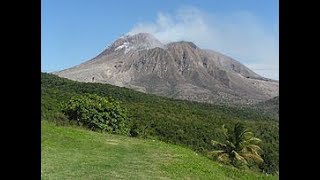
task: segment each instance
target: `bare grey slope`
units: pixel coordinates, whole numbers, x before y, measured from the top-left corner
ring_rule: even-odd
[[[122,37],[117,40],[109,47],[96,57],[86,62],[74,67],[54,73],[59,76],[82,82],[91,82],[93,76],[95,82],[104,83],[131,88],[139,91],[180,99],[185,99],[194,101],[214,103],[241,103],[249,104],[270,99],[278,95],[279,82],[262,77],[237,61],[220,53],[210,50],[201,49],[191,42],[175,42],[167,44],[163,44],[150,34],[144,33],[140,33],[135,35]]]

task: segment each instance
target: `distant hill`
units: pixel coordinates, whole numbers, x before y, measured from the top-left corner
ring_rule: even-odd
[[[96,94],[102,96],[110,96],[119,101],[121,106],[127,109],[131,122],[134,127],[138,137],[152,138],[190,148],[201,154],[206,155],[206,151],[211,150],[213,146],[209,145],[211,140],[221,140],[222,136],[220,130],[223,124],[230,128],[237,122],[243,122],[245,126],[252,130],[257,136],[263,140],[261,146],[264,151],[263,156],[266,164],[262,168],[267,172],[274,172],[278,171],[279,163],[279,128],[277,120],[264,115],[260,111],[250,108],[234,107],[193,102],[182,100],[178,100],[135,91],[127,88],[114,86],[113,85],[96,83],[85,83],[73,81],[50,74],[41,73],[41,92],[42,90],[41,110],[42,120],[54,121],[60,124],[68,124],[68,119],[61,113],[61,105],[65,102],[69,101],[71,97],[85,93]]]
[[[221,104],[253,104],[270,99],[278,95],[278,90],[279,82],[277,81],[265,78],[257,74],[239,62],[227,56],[212,50],[201,49],[193,43],[184,41],[163,44],[153,36],[147,33],[141,33],[133,35],[120,37],[96,57],[79,65],[55,73],[56,75],[78,81],[85,82],[94,82],[105,83],[128,88],[134,89],[139,91],[177,99],[182,99],[200,102],[216,103]]]
[[[262,102],[258,103],[258,106],[263,106],[273,108],[277,108],[279,107],[279,96],[277,96],[269,100]],[[278,110],[280,109],[276,109]]]
[[[279,96],[277,96],[269,100],[257,103],[254,107],[256,107],[258,111],[262,112],[263,114],[271,117],[277,119],[279,119]]]

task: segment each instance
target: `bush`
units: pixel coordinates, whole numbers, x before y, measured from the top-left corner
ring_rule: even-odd
[[[103,132],[107,132],[119,134],[127,134],[128,132],[127,124],[128,119],[126,115],[125,110],[119,106],[119,102],[116,101],[111,98],[106,98],[93,94],[86,94],[72,97],[69,102],[68,101],[62,109],[62,112],[71,120],[76,122],[80,125],[85,126],[92,130],[97,130]]]

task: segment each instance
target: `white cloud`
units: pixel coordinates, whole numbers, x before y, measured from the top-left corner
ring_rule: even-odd
[[[157,18],[152,22],[141,22],[137,24],[130,30],[128,34],[134,34],[142,32],[147,32],[152,34],[157,38],[164,43],[183,40],[193,42],[201,48],[212,49],[230,56],[251,68],[259,74],[272,79],[278,79],[279,56],[278,33],[273,29],[267,30],[262,24],[257,17],[249,12],[237,12],[224,16],[206,12],[194,7],[182,7],[173,14],[168,14],[163,12],[159,12]]]

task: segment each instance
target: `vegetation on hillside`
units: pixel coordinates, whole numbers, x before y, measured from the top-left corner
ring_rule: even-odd
[[[261,102],[256,104],[254,107],[255,108],[260,112],[265,115],[267,115],[274,118],[278,120],[279,118],[279,96],[277,96],[273,98],[266,101]]]
[[[206,152],[214,150],[211,144],[211,140],[215,140],[223,142],[224,136],[221,132],[220,129],[223,124],[229,129],[239,122],[241,122],[255,133],[256,137],[260,138],[262,142],[260,146],[263,151],[261,155],[265,162],[260,166],[260,170],[269,173],[274,173],[278,171],[279,151],[279,129],[277,120],[271,118],[266,116],[261,116],[257,111],[247,108],[243,109],[235,107],[222,106],[171,99],[138,92],[125,88],[118,87],[106,84],[90,83],[81,83],[58,77],[50,74],[42,73],[41,77],[42,99],[41,103],[42,107],[41,115],[44,120],[54,121],[61,124],[66,124],[69,120],[62,112],[61,105],[67,103],[72,97],[85,94],[85,93],[94,94],[104,97],[110,97],[120,102],[120,106],[127,109],[127,115],[130,119],[131,135],[141,137],[150,137],[187,147],[205,155]]]

